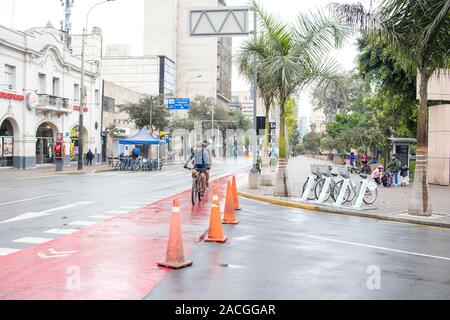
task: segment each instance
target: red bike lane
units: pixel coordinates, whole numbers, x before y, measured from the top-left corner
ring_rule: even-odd
[[[213,187],[218,187],[221,201],[225,197],[226,183],[230,175],[211,182],[204,199],[200,205],[192,206],[190,196],[190,190],[165,198],[124,215],[112,218],[83,229],[73,234],[61,237],[43,244],[28,248],[14,254],[0,258],[0,299],[49,299],[53,300],[104,299],[142,299],[170,270],[158,267],[156,263],[165,259],[171,213],[172,200],[176,197],[180,198],[184,251],[187,257],[202,239],[208,226]]]

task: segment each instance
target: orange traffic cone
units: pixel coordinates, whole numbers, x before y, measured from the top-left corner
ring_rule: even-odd
[[[184,254],[182,239],[179,199],[175,198],[173,201],[172,214],[169,235],[169,239],[167,249],[166,258],[166,262],[158,262],[157,265],[163,267],[175,269],[183,268],[192,265],[192,261],[185,261]]]
[[[227,238],[223,233],[221,218],[220,209],[220,205],[218,193],[218,189],[214,187],[214,192],[211,210],[209,231],[207,237],[205,238],[205,242],[215,242],[222,243],[226,242]]]
[[[235,214],[234,203],[231,185],[229,181],[227,183],[226,201],[225,204],[224,216],[223,223],[226,224],[236,224],[239,222]]]
[[[234,206],[235,210],[241,210],[240,205],[239,207],[238,195],[236,182],[236,178],[234,175],[232,179],[232,184],[233,198]]]

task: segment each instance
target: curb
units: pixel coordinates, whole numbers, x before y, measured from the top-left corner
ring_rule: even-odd
[[[441,228],[450,229],[450,223],[445,223],[429,221],[423,221],[412,219],[387,216],[382,216],[374,214],[353,210],[348,210],[340,208],[331,208],[327,206],[311,204],[307,204],[288,201],[275,199],[256,195],[249,193],[238,191],[238,194],[243,197],[254,200],[264,202],[275,205],[297,208],[309,210],[314,211],[319,211],[334,214],[353,216],[372,219],[379,220],[395,222],[406,223],[421,226],[437,227]]]
[[[238,191],[238,195],[247,198],[276,205],[291,207],[309,210],[313,211],[317,211],[317,206],[312,204],[308,204],[292,202],[283,200],[279,200],[261,196],[259,196],[249,193]]]

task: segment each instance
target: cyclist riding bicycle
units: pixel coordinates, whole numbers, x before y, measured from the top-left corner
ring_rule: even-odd
[[[187,166],[191,161],[192,163],[193,161],[195,170],[202,172],[200,173],[205,173],[206,179],[206,187],[208,187],[209,179],[209,171],[211,167],[212,163],[212,161],[209,153],[207,149],[207,143],[205,142],[203,143],[198,143],[197,146],[196,150],[191,154],[191,156],[186,162],[184,167],[188,167]]]

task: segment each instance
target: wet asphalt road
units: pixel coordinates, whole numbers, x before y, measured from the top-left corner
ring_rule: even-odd
[[[65,234],[69,234],[112,217],[124,214],[171,195],[187,190],[191,187],[192,179],[188,171],[178,165],[165,167],[162,172],[108,172],[78,175],[56,175],[39,176],[32,172],[25,171],[11,177],[7,177],[0,172],[0,256],[4,256],[21,250],[25,248],[57,238]],[[229,159],[224,163],[214,162],[211,179],[223,175],[244,170],[251,165],[251,160],[245,159]]]
[[[219,300],[242,299],[450,299],[450,230],[338,215],[318,213],[296,209],[278,207],[249,200],[241,199],[242,211],[238,211],[239,225],[224,225],[224,230],[229,239],[226,244],[200,243],[189,258],[194,262],[192,267],[172,272],[147,295],[145,299],[206,299]]]

